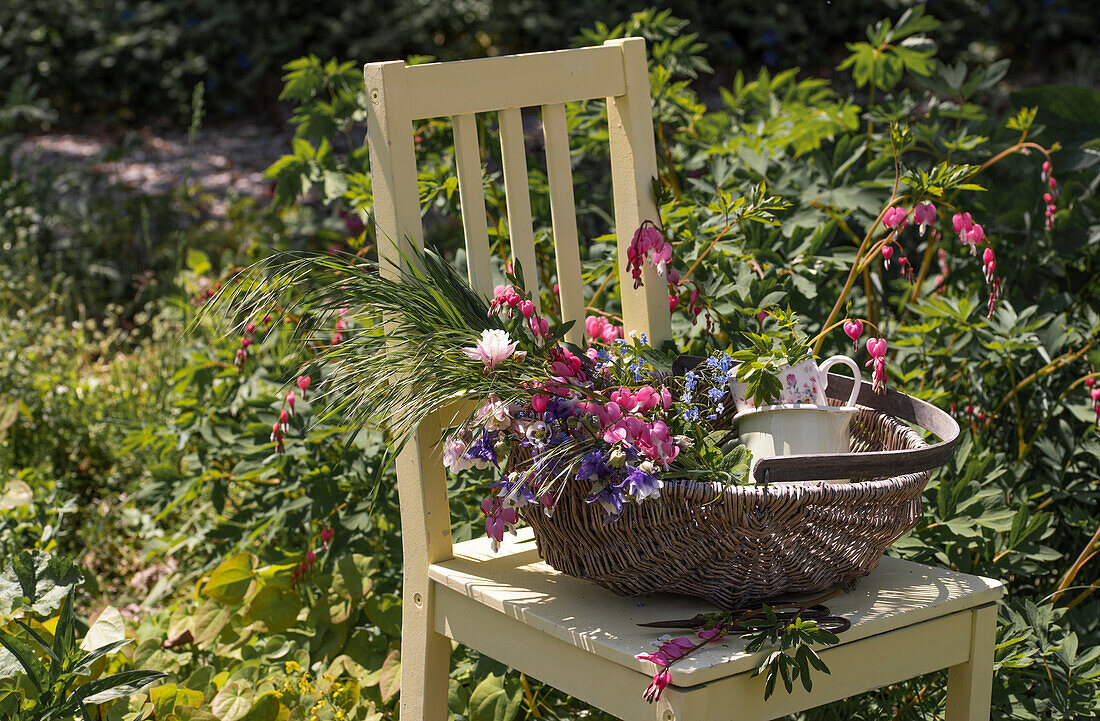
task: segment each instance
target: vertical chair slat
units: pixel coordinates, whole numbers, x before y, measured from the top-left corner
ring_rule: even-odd
[[[585,309],[583,295],[569,145],[565,108],[563,104],[542,105],[542,119],[545,147],[552,223],[560,301],[563,321],[575,321],[574,326],[566,333],[566,340],[579,346],[583,343]]]
[[[646,264],[643,269],[643,286],[635,291],[627,265],[627,252],[634,233],[643,221],[660,221],[650,182],[657,176],[657,169],[652,110],[644,40],[639,37],[606,41],[605,45],[619,46],[622,50],[626,83],[626,94],[607,99],[613,188],[619,261],[619,276],[625,331],[638,330],[648,333],[652,345],[658,346],[671,338],[671,327],[667,296],[667,279],[658,276],[653,265]]]
[[[535,253],[522,116],[520,108],[501,109],[498,114],[509,231],[512,255],[521,265],[526,290],[531,293],[535,306],[539,307],[539,287]]]
[[[490,263],[490,255],[482,173],[481,155],[478,141],[476,117],[471,114],[453,116],[452,121],[461,212],[466,241],[468,276],[471,286],[488,298],[492,298],[493,286]]]

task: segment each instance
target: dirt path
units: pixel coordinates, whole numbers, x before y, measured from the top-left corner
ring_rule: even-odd
[[[269,194],[271,183],[263,178],[263,170],[289,149],[292,133],[288,128],[280,131],[250,123],[201,129],[191,144],[185,132],[157,130],[147,127],[120,136],[113,133],[65,133],[30,136],[21,142],[18,153],[41,164],[87,164],[95,171],[107,174],[111,180],[147,193],[162,193],[190,179],[216,195],[224,196],[230,193],[260,197]]]

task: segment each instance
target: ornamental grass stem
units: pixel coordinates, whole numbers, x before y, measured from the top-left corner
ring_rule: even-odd
[[[1083,566],[1094,555],[1096,547],[1100,546],[1100,524],[1097,529],[1082,551],[1080,553],[1074,563],[1063,577],[1051,599],[1051,603],[1056,603],[1061,596],[1071,585]]]

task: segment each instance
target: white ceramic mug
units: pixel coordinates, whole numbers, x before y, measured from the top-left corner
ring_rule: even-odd
[[[782,405],[793,404],[810,404],[820,406],[828,406],[825,392],[828,382],[827,371],[838,362],[847,365],[853,372],[853,387],[845,406],[854,408],[862,385],[862,379],[859,365],[852,359],[841,354],[827,359],[819,365],[811,358],[799,362],[780,371],[779,378],[782,388],[779,396],[773,403]],[[731,397],[738,412],[754,409],[755,405],[752,398],[747,396],[747,386],[742,383],[730,382]]]
[[[761,407],[740,412],[734,417],[733,422],[741,441],[753,453],[752,468],[753,472],[759,460],[766,457],[849,452],[851,440],[850,423],[860,409],[853,406],[830,407],[813,404],[781,404]],[[829,480],[830,483],[847,483],[847,479]]]

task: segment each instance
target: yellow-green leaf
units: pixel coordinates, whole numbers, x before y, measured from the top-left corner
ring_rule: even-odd
[[[379,679],[379,689],[383,703],[400,691],[400,670],[401,664],[400,662],[399,651],[395,649],[389,653],[383,663]]]
[[[296,620],[301,606],[299,597],[296,592],[276,586],[265,585],[252,599],[248,606],[247,620],[258,622],[262,630],[268,633],[280,633],[291,627]]]
[[[230,606],[238,604],[244,597],[252,581],[252,570],[255,564],[255,558],[250,554],[242,553],[229,557],[218,566],[203,587],[202,592],[206,595]]]
[[[80,648],[84,651],[89,652],[115,642],[123,640],[125,636],[125,623],[119,611],[111,606],[107,606],[101,612],[81,643]]]

